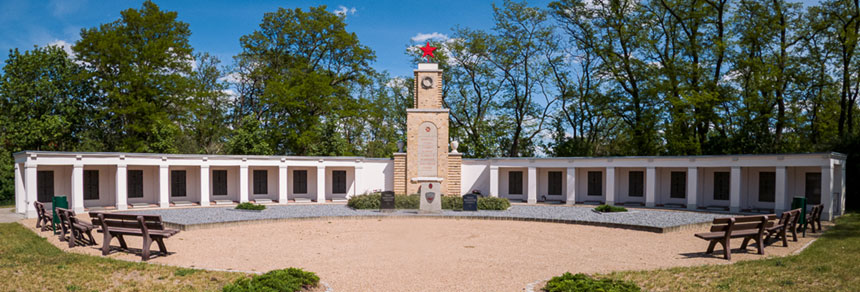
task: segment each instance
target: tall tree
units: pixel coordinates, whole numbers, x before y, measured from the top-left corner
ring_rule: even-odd
[[[69,151],[80,150],[81,134],[86,130],[91,114],[87,99],[92,95],[93,91],[84,74],[83,68],[72,60],[62,48],[50,46],[42,48],[38,47],[22,53],[16,49],[11,51],[1,72],[0,81],[0,106],[3,110],[0,120],[0,202],[11,200],[14,194],[13,163],[12,153],[27,150],[60,151]]]
[[[177,20],[177,12],[162,11],[152,1],[145,1],[140,9],[128,9],[121,12],[121,18],[113,22],[82,30],[80,39],[73,47],[78,59],[85,65],[95,81],[98,94],[92,104],[99,109],[96,117],[104,146],[103,151],[156,152],[177,152],[176,140],[180,132],[180,121],[187,118],[187,109],[194,87],[191,77],[192,48],[188,39],[191,33],[187,23]]]
[[[369,65],[375,58],[373,51],[359,42],[356,35],[347,31],[344,17],[327,11],[324,5],[307,10],[281,8],[264,16],[259,30],[239,38],[243,50],[235,59],[241,70],[237,72],[241,83],[239,111],[243,114],[253,113],[261,121],[275,153],[286,153],[298,155],[310,155],[317,154],[336,155],[341,154],[340,150],[331,151],[314,146],[326,140],[344,138],[327,136],[331,134],[342,135],[337,124],[343,117],[345,106],[354,102],[350,96],[350,85],[369,83],[368,75],[372,70]]]

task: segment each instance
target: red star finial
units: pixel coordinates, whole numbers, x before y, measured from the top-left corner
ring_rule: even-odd
[[[425,46],[420,48],[423,52],[422,58],[423,57],[427,57],[428,63],[429,61],[429,57],[434,57],[433,52],[433,51],[438,48],[430,46],[428,41]]]

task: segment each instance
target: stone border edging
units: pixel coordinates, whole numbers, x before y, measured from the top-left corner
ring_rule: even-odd
[[[392,214],[388,215],[368,215],[346,216],[318,216],[244,220],[194,224],[181,224],[170,222],[164,222],[166,227],[186,231],[225,227],[232,227],[252,224],[273,223],[292,221],[320,220],[364,219],[372,219],[395,218],[399,219],[410,218],[416,218],[425,219],[429,218],[440,219],[456,219],[502,221],[516,221],[569,224],[593,226],[625,229],[658,233],[665,233],[693,229],[697,229],[704,226],[710,226],[712,222],[706,222],[667,227],[658,227],[628,224],[605,222],[599,222],[580,220],[556,219],[532,218],[519,217],[485,216],[432,215],[421,214]]]

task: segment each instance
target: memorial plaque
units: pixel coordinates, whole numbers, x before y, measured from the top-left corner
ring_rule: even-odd
[[[432,123],[428,122],[423,122],[418,128],[417,141],[417,177],[434,177],[438,176],[437,166],[438,152],[438,139],[436,126]]]
[[[381,193],[380,210],[383,211],[394,211],[395,209],[395,195],[393,191],[386,191]]]
[[[477,205],[478,197],[477,195],[473,194],[467,194],[462,196],[463,204],[463,211],[477,211],[478,209]]]

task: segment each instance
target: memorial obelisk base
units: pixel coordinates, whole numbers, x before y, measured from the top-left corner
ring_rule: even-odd
[[[420,186],[419,192],[420,198],[419,214],[432,214],[441,213],[442,210],[441,205],[442,198],[441,197],[443,191],[442,184],[443,178],[433,177],[417,177],[412,179],[413,183],[418,183]]]

